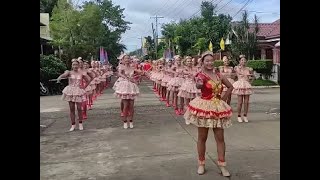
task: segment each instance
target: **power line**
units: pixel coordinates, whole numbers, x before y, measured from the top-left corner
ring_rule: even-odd
[[[178,16],[177,17],[181,14],[181,11],[182,13],[184,9],[182,7],[181,10],[174,16]],[[192,4],[193,0],[191,0],[189,4],[186,6],[185,7],[185,8],[190,6]]]
[[[163,12],[161,13],[163,14],[169,14],[174,10],[169,10],[172,8],[168,8]],[[173,3],[171,7],[174,7],[180,0],[176,0],[174,4]],[[176,9],[178,6],[175,8]],[[167,16],[168,15],[166,15],[166,16]]]
[[[170,0],[167,0],[163,5],[159,7],[155,7],[153,10],[153,12],[156,12],[152,15],[156,15],[156,13],[160,11],[162,9],[168,4]],[[146,28],[142,29],[142,27],[138,26],[136,27],[141,30],[142,30],[142,33],[138,33],[141,35],[141,34],[145,34],[152,33],[152,29]],[[149,26],[150,23],[152,22],[151,19],[147,19],[149,20],[145,23],[148,24],[147,26]]]
[[[220,8],[216,10],[216,13],[220,12],[221,8],[222,9],[232,2],[234,0],[229,0],[228,2],[220,7],[218,7]],[[199,10],[195,13],[191,16],[193,16],[201,11],[201,7],[200,10]],[[180,13],[184,10],[183,9],[180,11],[179,12],[177,15],[177,16],[181,14]],[[217,3],[217,5],[223,1],[221,0]],[[187,5],[191,5],[191,2],[194,2],[192,1]],[[212,3],[214,3],[213,1]]]
[[[180,4],[177,4],[177,5],[174,9],[170,10],[168,9],[169,12],[168,13],[166,16],[170,17],[168,16],[173,15],[173,17],[176,15],[174,15],[176,11],[180,8],[183,10],[184,10],[183,5],[185,5],[185,4],[187,0],[183,0]],[[177,2],[181,1],[179,0],[177,1],[175,2]]]
[[[152,15],[155,15],[163,8],[167,5],[170,0],[168,0],[157,10],[158,7],[157,7],[152,11],[154,11],[156,12]],[[150,29],[148,30],[149,29],[144,29],[143,34],[150,33],[152,33]],[[150,24],[151,23],[150,18],[147,23],[148,24]]]
[[[170,0],[167,0],[162,7],[159,8],[153,15],[154,15],[158,14],[160,10],[161,10],[167,5]]]
[[[280,13],[274,12],[270,12],[256,11],[251,10],[247,12],[251,12],[259,14],[271,14],[280,15]]]
[[[232,2],[234,0],[231,0],[229,1],[224,5],[220,7],[217,11],[218,12]]]
[[[232,12],[235,8],[236,7],[233,7],[227,11]],[[240,5],[245,3],[247,0],[243,0],[240,4],[239,2]]]
[[[236,14],[231,17],[233,18],[239,14],[247,5],[253,1],[254,0],[248,0],[240,9],[240,10],[236,12]]]
[[[197,14],[201,11],[201,6],[200,9],[192,15],[186,19],[189,19],[196,15]],[[212,1],[218,1],[216,0],[212,0],[209,2],[213,4],[214,2]],[[223,0],[221,0],[215,5],[217,5]]]

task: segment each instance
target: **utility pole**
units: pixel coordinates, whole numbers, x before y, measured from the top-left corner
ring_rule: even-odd
[[[153,27],[153,23],[151,23],[152,27],[153,37],[155,46],[157,49],[155,38],[156,40],[154,25]],[[156,52],[156,49],[155,50]]]
[[[151,18],[155,18],[156,23],[156,27],[155,40],[155,45],[156,59],[157,57],[157,53],[158,39],[158,19],[161,18],[165,18],[161,16],[157,16],[157,15],[154,17],[149,17]]]

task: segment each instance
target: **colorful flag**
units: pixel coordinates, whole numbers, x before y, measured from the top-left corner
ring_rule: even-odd
[[[221,38],[220,45],[221,50],[225,50],[225,43],[223,39],[224,38]]]
[[[210,41],[209,45],[209,49],[208,47],[209,51],[213,52],[211,51],[213,51],[213,45],[211,41]]]

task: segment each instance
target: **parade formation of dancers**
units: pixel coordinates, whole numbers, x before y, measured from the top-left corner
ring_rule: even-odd
[[[79,130],[83,130],[83,120],[87,119],[87,110],[92,108],[94,100],[103,93],[103,90],[108,86],[109,82],[107,78],[113,75],[111,65],[107,64],[108,65],[101,66],[99,61],[91,61],[91,68],[89,68],[89,62],[85,61],[83,62],[81,57],[77,59],[72,59],[72,71],[66,71],[61,75],[57,79],[58,84],[62,78],[68,78],[68,86],[65,87],[62,92],[63,94],[61,98],[69,103],[70,112],[71,126],[70,131],[74,131],[76,126],[75,108],[77,107],[78,116],[78,120]]]
[[[123,54],[118,58],[119,62],[117,69],[118,78],[113,85],[114,95],[120,99],[120,117],[123,122],[123,129],[133,128],[134,103],[136,98],[140,94],[139,84],[143,75],[153,82],[153,90],[160,100],[168,107],[173,107],[174,111],[177,116],[183,115],[186,124],[192,124],[198,128],[198,140],[197,144],[198,156],[198,168],[197,173],[201,175],[205,173],[205,157],[206,145],[209,129],[213,129],[214,136],[216,143],[218,155],[217,164],[221,171],[223,176],[231,176],[226,167],[224,133],[224,129],[231,126],[232,109],[230,106],[232,94],[237,95],[238,99],[237,111],[238,111],[237,122],[248,122],[249,95],[253,94],[249,80],[253,77],[253,70],[245,66],[246,62],[245,56],[241,55],[239,59],[239,65],[235,67],[230,66],[228,57],[223,56],[223,66],[218,67],[214,67],[214,57],[212,52],[206,52],[200,57],[192,57],[190,56],[182,57],[178,55],[171,59],[147,60],[142,67],[138,58]],[[103,65],[98,61],[91,61],[90,66],[88,61],[83,61],[82,58],[72,59],[72,70],[66,71],[57,78],[58,83],[62,78],[68,78],[69,84],[64,88],[62,98],[63,100],[68,101],[70,109],[71,127],[70,131],[74,130],[76,126],[75,115],[75,107],[77,107],[78,114],[79,130],[83,130],[83,120],[87,118],[87,110],[92,109],[93,103],[103,92],[106,87],[110,84],[110,78],[113,74],[112,67],[109,63]],[[244,103],[244,112],[242,116],[241,112],[242,106]]]

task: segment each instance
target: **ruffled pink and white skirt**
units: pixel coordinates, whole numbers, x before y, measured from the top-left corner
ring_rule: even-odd
[[[198,93],[199,93],[202,91],[196,88],[196,84],[193,80],[188,78],[184,81],[179,89],[179,92],[177,96],[185,98],[191,98],[191,99],[196,97]]]
[[[154,72],[150,72],[150,80],[156,82],[156,77],[158,74],[158,72],[152,71]]]
[[[175,77],[171,79],[167,84],[167,90],[172,91],[178,91],[179,89],[179,88],[185,80],[183,77]]]
[[[239,95],[251,95],[253,93],[251,85],[248,81],[240,79],[240,80],[237,81],[233,83],[233,84],[234,90],[233,88],[232,94]]]
[[[73,86],[69,86],[69,85],[65,87],[62,92],[63,93],[62,96],[62,100],[70,102],[82,102],[86,101],[86,92],[85,90],[80,88],[81,87]]]
[[[114,90],[116,90],[116,88],[120,81],[124,81],[125,79],[121,77],[119,77],[115,82],[112,88]]]
[[[161,84],[163,77],[164,79],[164,74],[160,72],[158,73],[154,76],[155,80],[155,81],[157,84]]]
[[[130,99],[134,100],[140,93],[139,88],[136,84],[127,80],[122,80],[121,82],[120,80],[114,88],[115,92],[114,94],[119,98],[124,99]]]
[[[167,83],[172,79],[172,77],[168,75],[164,75],[164,76],[161,82],[161,86],[167,87]]]

